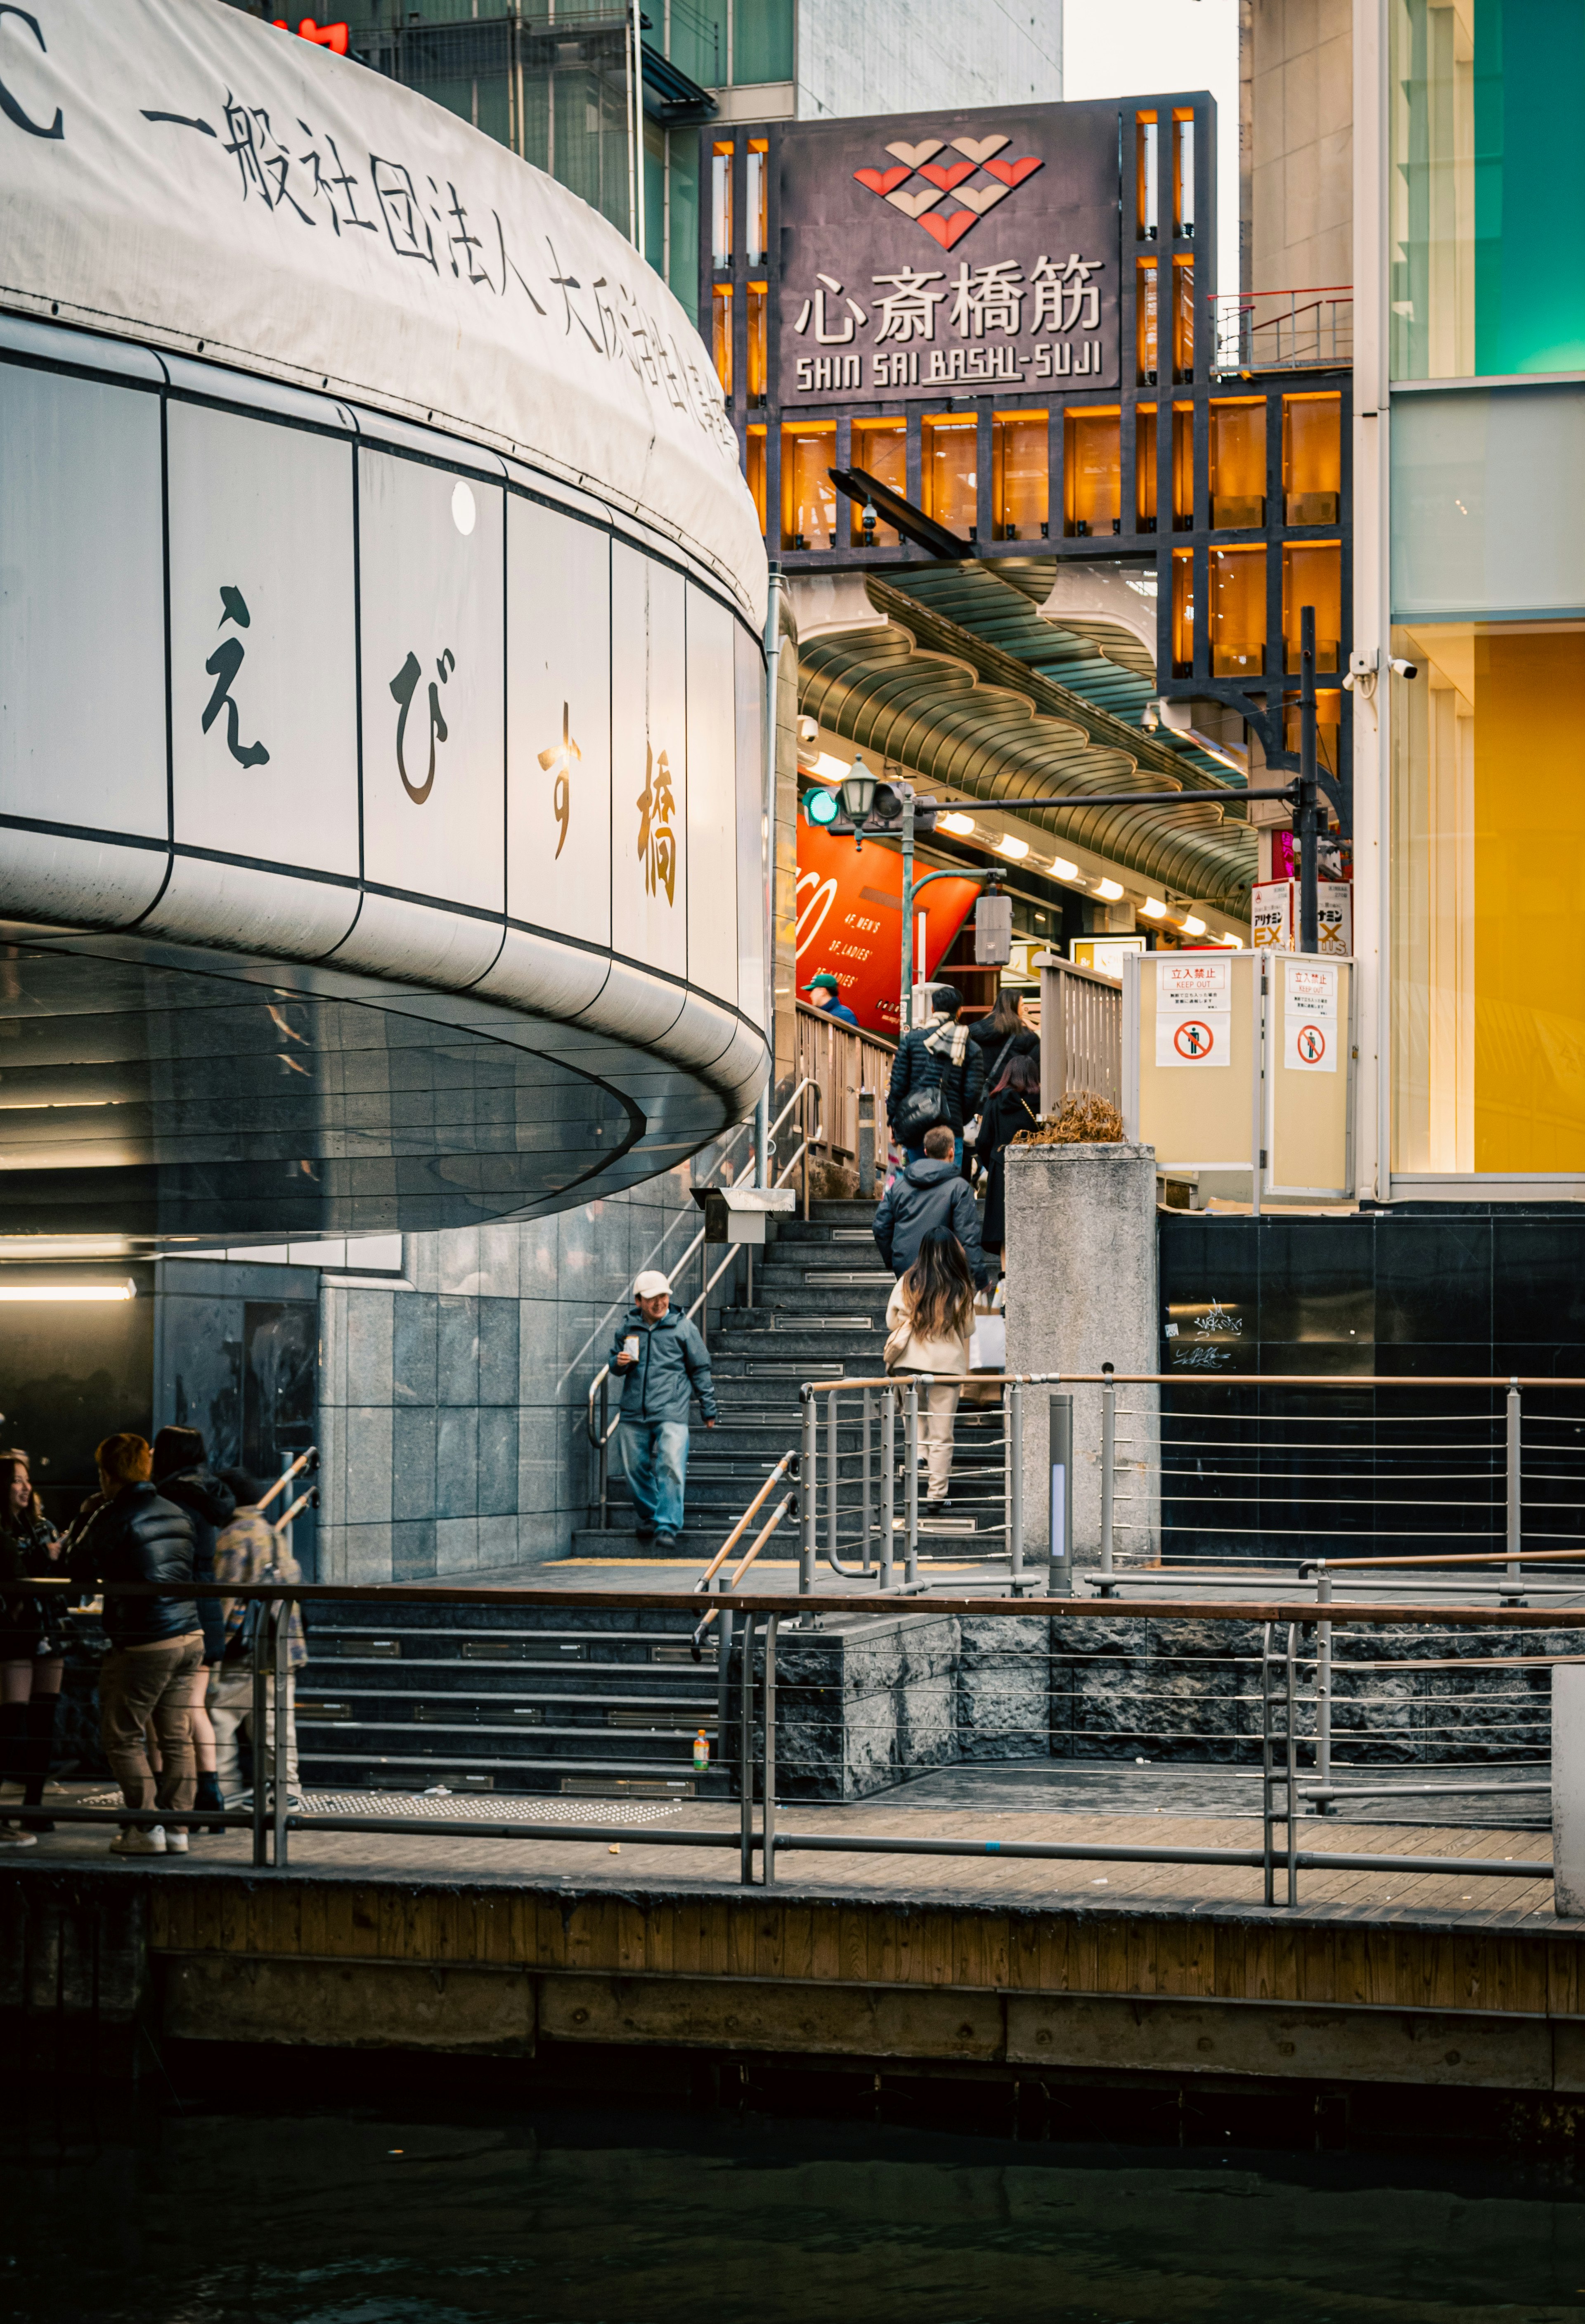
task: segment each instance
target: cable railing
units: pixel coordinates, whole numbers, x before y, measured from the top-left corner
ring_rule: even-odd
[[[1319,286],[1282,290],[1210,294],[1214,370],[1221,373],[1346,366],[1353,360],[1352,286]],[[1290,516],[1289,522],[1336,522],[1338,514],[1334,495],[1322,495],[1333,501],[1332,512]]]

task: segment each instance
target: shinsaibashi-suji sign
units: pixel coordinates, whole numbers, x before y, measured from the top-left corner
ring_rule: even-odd
[[[781,134],[780,401],[784,409],[873,395],[923,397],[972,384],[993,393],[1064,382],[1110,387],[1119,381],[1120,205],[1118,106],[1097,103],[790,124]]]

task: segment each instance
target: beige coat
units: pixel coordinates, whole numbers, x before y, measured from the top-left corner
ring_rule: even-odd
[[[919,1371],[945,1378],[966,1376],[970,1370],[969,1358],[972,1323],[972,1316],[962,1338],[924,1339],[910,1335],[898,1360],[888,1368],[894,1371]],[[901,1278],[894,1286],[888,1302],[886,1319],[889,1333],[903,1320],[906,1306]]]

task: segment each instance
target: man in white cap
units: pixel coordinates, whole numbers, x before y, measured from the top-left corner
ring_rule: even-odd
[[[650,1268],[636,1277],[633,1305],[617,1329],[607,1360],[621,1385],[621,1426],[616,1435],[637,1514],[636,1536],[663,1552],[674,1549],[684,1521],[684,1497],[692,1397],[697,1395],[705,1426],[714,1428],[717,1416],[710,1358],[702,1336],[684,1314],[670,1312],[670,1284],[665,1274]]]

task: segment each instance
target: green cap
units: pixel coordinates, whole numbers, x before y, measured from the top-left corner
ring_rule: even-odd
[[[812,991],[820,987],[826,987],[834,992],[840,992],[840,982],[833,973],[823,972],[815,975],[804,990]]]

